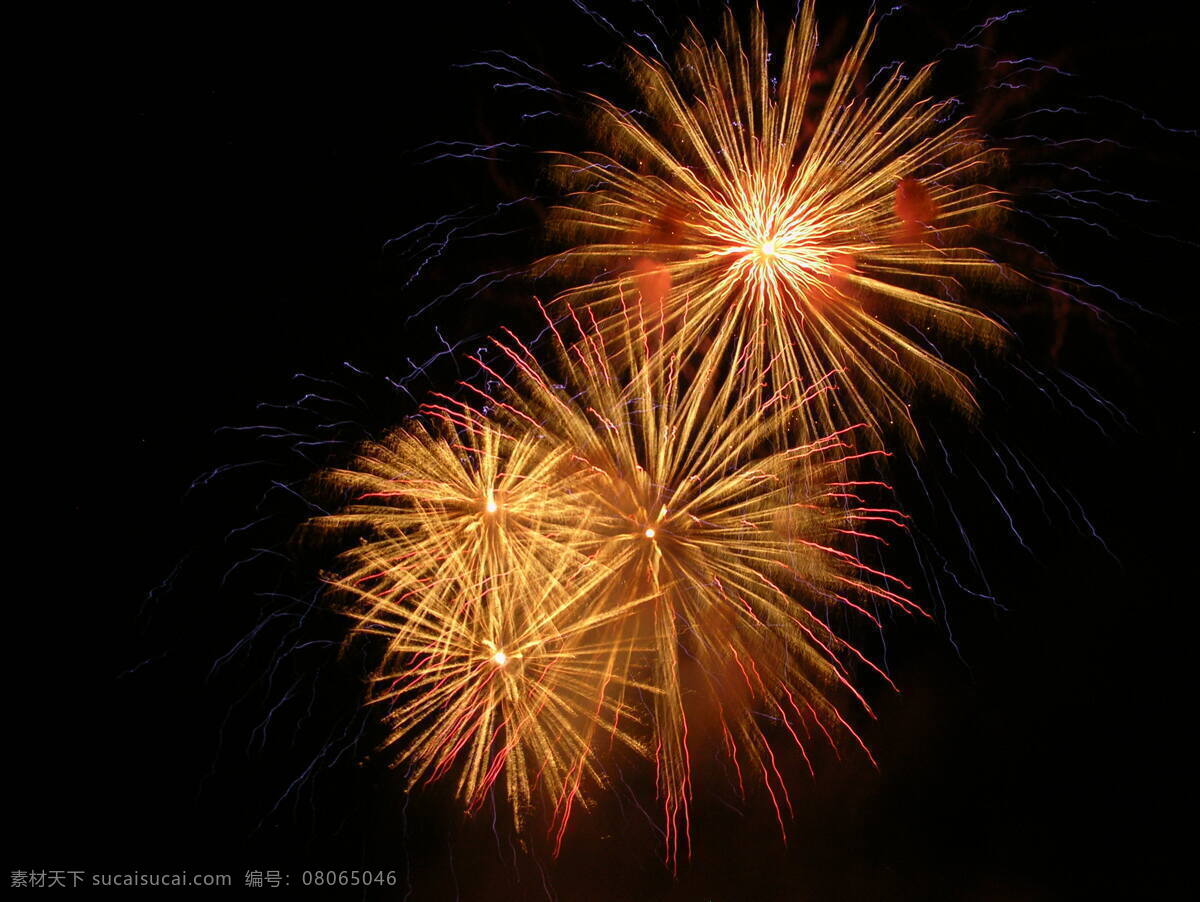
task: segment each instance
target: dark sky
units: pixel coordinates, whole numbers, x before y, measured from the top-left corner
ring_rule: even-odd
[[[1101,292],[1090,297],[1122,314],[1122,327],[1073,317],[1057,360],[1048,351],[1054,321],[1043,312],[1015,312],[1023,361],[1068,367],[1120,406],[1098,429],[1063,400],[1039,402],[1040,389],[1007,392],[1006,359],[984,361],[997,386],[979,430],[945,422],[960,469],[929,462],[930,474],[958,503],[997,603],[943,587],[949,622],[891,624],[887,658],[900,694],[871,689],[879,720],[863,726],[881,770],[852,755],[818,761],[818,780],[796,777],[786,847],[764,797],[731,811],[720,773],[708,767],[694,810],[694,854],[674,879],[660,862],[655,834],[630,797],[656,808],[644,778],[632,773],[622,799],[578,820],[558,862],[512,855],[506,833],[494,839],[488,813],[466,822],[436,788],[406,804],[395,774],[369,754],[375,734],[354,717],[362,660],[315,646],[279,660],[279,649],[337,638],[344,623],[318,611],[292,636],[276,623],[214,671],[213,664],[258,623],[310,592],[319,556],[287,541],[306,509],[282,488],[331,458],[220,428],[271,423],[321,438],[321,417],[339,412],[359,425],[333,432],[345,442],[388,426],[413,409],[386,381],[438,350],[434,326],[455,342],[505,324],[529,327],[528,285],[501,286],[408,320],[426,302],[473,275],[538,255],[539,206],[526,204],[503,222],[517,233],[454,248],[409,286],[412,261],[387,240],[443,213],[547,190],[536,149],[583,144],[577,103],[493,89],[483,71],[451,67],[507,50],[546,70],[569,92],[620,88],[581,64],[620,58],[617,41],[566,1],[437,4],[378,13],[218,10],[208,6],[27,23],[31,62],[21,98],[39,201],[27,229],[38,263],[33,297],[20,299],[36,328],[12,336],[21,421],[9,433],[23,510],[11,513],[21,542],[10,632],[10,869],[229,872],[320,868],[396,870],[414,899],[1045,899],[1152,898],[1189,874],[1191,852],[1195,496],[1195,139],[1153,125],[1195,128],[1195,21],[1158,2],[1130,5],[1115,19],[1103,4],[1035,2],[996,33],[999,54],[1036,56],[1075,73],[996,116],[1091,96],[1086,115],[1059,133],[1112,138],[1122,146],[1075,145],[1060,158],[1096,170],[1106,188],[1148,196],[1154,204],[1112,205],[1117,241],[1083,230],[1049,237],[1058,258],[1152,310],[1138,314]],[[1081,504],[1101,543],[1078,515],[1040,512],[1048,494],[995,482],[1029,550],[1023,549],[969,470],[989,467],[984,432],[1029,449],[1052,483]],[[913,3],[883,48],[922,63],[1003,5]],[[500,164],[428,160],[430,140],[524,142]],[[984,115],[978,55],[949,58],[938,89],[959,92]],[[622,30],[649,28],[636,3],[596,6]],[[859,21],[862,5],[822,3],[818,17],[830,28]],[[933,542],[961,557],[959,532],[945,517],[926,526]],[[276,408],[311,391],[338,401],[312,415]],[[253,462],[190,490],[203,472]],[[522,124],[520,114],[542,108],[564,115]],[[275,804],[315,759],[314,777]],[[662,6],[674,24],[696,8]],[[1127,100],[1139,113],[1094,97]]]

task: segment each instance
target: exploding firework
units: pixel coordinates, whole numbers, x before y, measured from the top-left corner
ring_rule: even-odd
[[[1002,195],[977,181],[997,158],[965,120],[950,120],[951,105],[924,98],[931,66],[910,76],[897,69],[867,80],[864,66],[874,33],[869,23],[838,69],[822,105],[812,102],[817,35],[810,1],[788,31],[782,59],[774,66],[762,13],[754,10],[745,40],[727,10],[723,42],[710,46],[692,26],[673,68],[631,50],[630,68],[645,110],[627,110],[598,98],[596,120],[604,152],[560,157],[554,169],[574,192],[573,203],[558,210],[558,231],[573,246],[545,263],[545,269],[582,275],[561,299],[603,317],[608,341],[629,322],[615,313],[623,300],[639,302],[647,317],[661,320],[671,349],[710,346],[733,357],[748,349],[742,387],[760,397],[780,391],[798,400],[822,374],[837,373],[840,387],[798,406],[790,427],[806,442],[837,426],[863,421],[880,433],[894,427],[909,441],[919,442],[908,400],[917,387],[933,390],[968,412],[975,408],[970,382],[934,350],[930,338],[949,337],[997,346],[1006,332],[990,317],[960,300],[967,282],[999,279],[1002,269],[971,243],[978,228],[1005,208]]]
[[[613,628],[643,599],[603,607],[590,603],[607,573],[574,550],[581,525],[572,486],[583,478],[561,450],[544,440],[510,438],[479,417],[460,417],[443,407],[433,414],[430,426],[413,426],[362,450],[353,468],[330,473],[327,480],[355,498],[343,513],[317,522],[322,528],[363,533],[363,541],[342,555],[344,575],[334,581],[359,632],[382,636],[387,642],[374,677],[370,702],[386,708],[387,746],[395,750],[397,764],[408,767],[410,784],[456,774],[458,795],[473,811],[502,777],[517,829],[523,827],[537,789],[550,804],[561,832],[577,799],[587,804],[583,786],[605,780],[590,751],[597,734],[645,751],[628,729],[640,716],[616,694],[631,685],[628,662],[637,643]]]
[[[478,595],[496,574],[507,574],[507,579],[529,581],[509,587],[522,598],[536,596],[543,574],[563,566],[574,545],[565,535],[578,525],[571,500],[580,477],[571,466],[566,449],[552,447],[533,436],[513,437],[503,433],[494,425],[441,406],[422,422],[394,433],[384,442],[364,445],[351,468],[330,472],[325,481],[353,499],[341,514],[321,520],[322,526],[355,529],[370,539],[343,555],[344,579],[356,585],[371,580],[376,594],[402,593],[413,578],[422,581],[421,601],[439,609],[456,602],[452,595],[464,588]]]
[[[579,472],[589,476],[576,503],[588,512],[571,540],[609,576],[595,585],[593,604],[608,610],[630,610],[624,623],[630,643],[647,644],[651,652],[630,661],[656,689],[648,719],[667,827],[667,856],[673,859],[686,837],[690,786],[689,713],[699,709],[716,725],[741,781],[744,766],[762,779],[779,814],[790,799],[767,734],[755,711],[766,710],[805,751],[798,730],[813,722],[826,732],[853,732],[830,698],[847,692],[862,700],[850,683],[846,659],[866,660],[819,615],[840,604],[878,623],[873,604],[920,610],[899,593],[908,588],[843,548],[851,542],[873,542],[869,527],[883,521],[902,525],[899,512],[870,506],[859,495],[866,485],[845,478],[848,463],[879,452],[856,453],[848,440],[853,428],[780,451],[773,444],[783,419],[794,413],[780,393],[761,401],[726,373],[723,357],[654,349],[656,336],[632,321],[617,333],[627,339],[619,350],[603,340],[598,329],[575,323],[554,329],[556,364],[549,369],[516,340],[495,343],[517,374],[510,381],[492,368],[491,377],[504,388],[486,404],[511,427],[533,429],[558,447],[571,448]],[[800,402],[809,403],[829,388],[819,384]],[[568,326],[578,335],[574,342],[563,337]],[[748,348],[734,368],[748,364]]]

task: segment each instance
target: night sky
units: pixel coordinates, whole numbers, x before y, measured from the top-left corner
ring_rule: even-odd
[[[1158,129],[1199,127],[1193,104],[1197,18],[1159,2],[1127,5],[1118,20],[1100,3],[1025,3],[1028,11],[995,30],[995,50],[1030,55],[1077,74],[1038,81],[1011,107],[989,103],[978,55],[949,56],[933,89],[958,95],[1003,135],[1023,131],[1003,119],[1065,98],[1118,97],[1142,112],[1091,100],[1085,116],[1028,121],[1057,134],[1113,139],[1064,147],[1057,159],[1098,172],[1105,188],[1142,195],[1154,204],[1112,202],[1110,241],[1096,229],[1028,230],[1063,266],[1111,287],[1150,311],[1139,312],[1099,290],[1087,296],[1123,321],[1104,323],[1077,311],[1062,324],[1035,295],[1006,311],[1020,338],[1012,355],[1079,376],[1121,411],[1080,410],[1012,372],[1005,356],[981,358],[984,414],[977,425],[930,405],[928,422],[955,455],[927,450],[929,475],[954,501],[995,601],[961,592],[943,575],[935,622],[898,618],[887,626],[887,663],[900,694],[865,681],[878,721],[861,720],[880,771],[857,753],[817,754],[815,781],[797,760],[787,760],[796,812],[785,846],[761,791],[733,810],[727,776],[701,755],[693,804],[693,854],[672,877],[640,803],[657,816],[652,776],[628,762],[626,788],[574,822],[559,860],[515,851],[489,811],[468,821],[435,785],[406,801],[398,775],[370,751],[382,736],[359,711],[364,648],[337,653],[346,624],[317,608],[290,634],[281,620],[225,656],[270,615],[311,597],[327,555],[296,538],[307,477],[363,437],[379,434],[416,408],[389,384],[441,347],[434,329],[469,352],[501,323],[531,335],[537,323],[528,298],[554,289],[516,280],[412,314],[457,284],[504,266],[518,267],[551,249],[539,232],[546,205],[516,204],[495,230],[512,232],[454,245],[411,283],[413,259],[388,242],[421,223],[472,204],[486,208],[550,188],[537,150],[586,148],[578,92],[622,93],[620,79],[582,64],[619,59],[619,42],[570,3],[430,4],[388,13],[218,10],[207,6],[31,23],[25,31],[37,61],[20,91],[39,198],[26,238],[37,247],[34,291],[16,296],[35,328],[10,331],[19,411],[8,420],[19,509],[9,598],[9,870],[281,872],[295,885],[304,869],[395,870],[400,884],[370,899],[782,900],[1155,898],[1192,872],[1197,138]],[[914,2],[880,45],[918,65],[1009,6]],[[453,68],[499,49],[531,61],[572,97],[496,89],[479,68]],[[1066,503],[995,470],[988,442],[999,437],[1031,454]],[[429,160],[436,140],[521,143],[499,162]],[[864,4],[819,3],[818,17],[833,44],[861,23]],[[959,530],[947,515],[918,520],[933,543],[969,572]],[[303,439],[337,439],[297,454],[293,443],[221,427],[280,424]],[[459,376],[448,356],[407,385],[417,398]],[[626,32],[647,27],[637,3],[595,7]],[[670,24],[699,10],[711,26],[717,5],[661,5]],[[308,413],[287,406],[311,392],[336,402]],[[929,593],[909,552],[891,565]],[[898,476],[902,501],[920,496],[912,477]],[[1018,540],[987,487],[993,486],[1019,531]],[[784,22],[788,4],[767,6],[768,22]]]

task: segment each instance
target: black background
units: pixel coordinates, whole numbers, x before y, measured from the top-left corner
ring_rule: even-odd
[[[435,139],[526,140],[534,149],[583,138],[571,119],[515,133],[514,118],[539,102],[492,89],[477,70],[451,69],[497,47],[528,58],[572,87],[592,88],[579,63],[618,56],[616,39],[564,3],[434,4],[379,13],[220,10],[208,6],[27,23],[15,31],[30,52],[19,103],[28,106],[34,210],[23,230],[37,268],[19,309],[32,327],[10,332],[18,413],[10,424],[18,582],[9,597],[8,853],[11,869],[228,872],[317,868],[395,868],[415,899],[968,899],[1149,898],[1188,874],[1191,854],[1195,492],[1194,243],[1193,222],[1195,140],[1166,134],[1127,114],[1090,119],[1092,134],[1111,128],[1130,149],[1091,159],[1111,184],[1160,199],[1130,227],[1141,240],[1111,243],[1086,235],[1067,245],[1077,271],[1094,272],[1163,316],[1130,315],[1123,329],[1072,328],[1063,360],[1115,399],[1132,423],[1100,433],[1059,410],[995,413],[1071,485],[1112,553],[1066,519],[1040,520],[1034,499],[1009,491],[1030,555],[995,517],[967,514],[977,549],[1003,607],[948,593],[959,657],[944,626],[898,621],[889,632],[889,665],[901,693],[873,692],[879,720],[863,726],[881,771],[852,755],[818,760],[818,780],[796,779],[786,847],[764,797],[752,797],[740,816],[706,793],[694,804],[694,854],[674,878],[660,862],[654,833],[628,801],[579,818],[558,861],[513,860],[506,835],[493,839],[489,814],[465,822],[434,788],[407,805],[394,775],[369,754],[373,734],[276,806],[327,739],[351,732],[361,664],[351,655],[294,655],[272,672],[278,631],[213,671],[213,663],[274,608],[263,592],[302,593],[307,570],[261,558],[220,580],[253,545],[226,533],[263,515],[294,523],[305,511],[265,484],[304,476],[303,459],[220,426],[288,421],[290,414],[256,406],[305,394],[299,371],[340,383],[367,431],[382,429],[412,408],[378,379],[436,351],[431,322],[457,338],[531,320],[518,288],[501,288],[406,319],[422,303],[477,272],[539,253],[536,206],[527,213],[525,234],[486,242],[432,265],[414,287],[387,239],[461,206],[510,200],[541,177],[533,150],[499,167],[471,161],[423,164],[419,147]],[[1038,4],[1003,28],[1003,51],[1050,57],[1092,85],[1176,126],[1194,127],[1195,21],[1162,4],[1137,4],[1114,18],[1101,4]],[[1004,6],[916,4],[893,46],[920,62]],[[225,462],[280,460],[274,464],[188,491],[195,477]],[[316,613],[303,636],[336,638],[343,623]],[[857,22],[863,10],[823,3],[822,23]],[[633,3],[601,8],[618,25],[642,21]],[[261,732],[257,728],[294,683],[301,688]],[[376,377],[347,375],[347,359]],[[629,777],[649,809],[648,787]]]

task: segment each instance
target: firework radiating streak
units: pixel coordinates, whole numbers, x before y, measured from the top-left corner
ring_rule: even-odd
[[[908,587],[838,547],[847,538],[875,539],[868,527],[882,520],[903,525],[897,511],[871,507],[856,494],[867,485],[843,477],[849,460],[882,452],[855,452],[849,441],[854,427],[781,451],[772,442],[793,408],[779,393],[765,400],[740,390],[739,380],[726,376],[723,356],[660,349],[643,321],[614,332],[625,342],[616,352],[597,327],[573,321],[554,328],[556,363],[549,370],[514,337],[494,343],[516,374],[510,378],[485,365],[496,392],[483,398],[508,429],[534,429],[557,447],[571,448],[578,471],[589,475],[576,502],[590,512],[577,534],[578,551],[601,566],[608,578],[597,585],[601,608],[620,609],[641,596],[650,599],[626,621],[631,641],[648,641],[647,681],[659,690],[653,697],[652,740],[667,828],[667,857],[673,861],[686,843],[691,786],[688,737],[690,711],[715,712],[727,750],[740,774],[742,760],[761,776],[783,822],[777,794],[788,795],[767,735],[753,712],[763,702],[804,750],[793,724],[812,718],[826,732],[854,733],[830,697],[846,691],[866,705],[850,682],[846,658],[871,663],[816,615],[825,605],[842,605],[879,623],[857,599],[869,598],[908,611],[924,613],[901,594]],[[810,403],[830,388],[824,383],[811,388],[801,403]],[[752,352],[742,347],[734,369],[747,364]],[[564,338],[567,327],[579,336]]]
[[[841,64],[815,124],[811,123],[810,89],[817,38],[810,1],[789,30],[780,67],[773,71],[763,15],[754,9],[746,41],[727,10],[723,43],[709,47],[694,26],[683,42],[674,70],[631,49],[631,71],[653,125],[643,125],[638,116],[598,97],[596,120],[604,153],[559,156],[554,170],[576,193],[557,213],[558,231],[572,246],[543,265],[586,276],[561,295],[563,302],[597,312],[609,342],[628,325],[615,313],[624,297],[640,297],[643,308],[663,321],[671,348],[746,346],[749,353],[742,386],[762,399],[780,390],[797,399],[820,373],[838,372],[842,391],[813,397],[789,424],[805,442],[826,434],[830,424],[866,423],[877,431],[895,425],[910,442],[920,443],[906,400],[917,386],[932,389],[968,412],[975,408],[969,379],[905,331],[909,328],[998,346],[1006,331],[984,313],[948,298],[968,279],[998,279],[1003,271],[987,255],[969,244],[974,229],[1006,207],[1000,193],[975,181],[996,158],[964,120],[943,124],[949,105],[922,99],[932,67],[909,76],[894,68],[870,94],[861,86],[874,28],[869,23]]]

